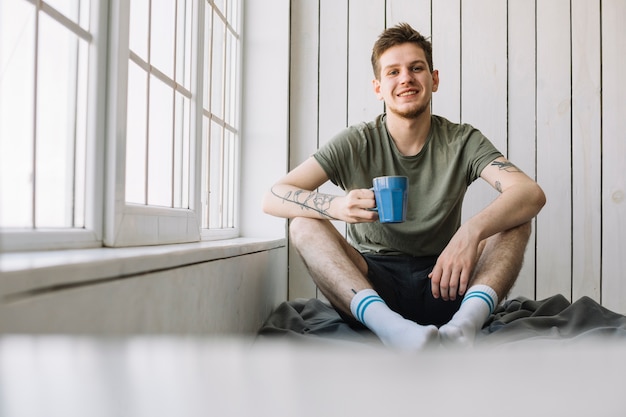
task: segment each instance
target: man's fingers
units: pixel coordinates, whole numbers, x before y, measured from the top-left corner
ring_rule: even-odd
[[[458,293],[459,296],[464,296],[465,293],[467,289],[469,283],[469,279],[470,275],[469,271],[466,270],[462,272]]]
[[[448,271],[444,270],[442,274],[441,279],[439,285],[440,297],[444,300],[448,300],[449,298],[449,292],[450,276]]]
[[[436,299],[440,298],[441,294],[440,295],[439,285],[441,277],[441,268],[437,267],[437,265],[436,264],[432,271],[429,275],[430,280],[431,278],[431,290],[434,298]]]
[[[441,298],[444,300],[454,300],[458,297],[463,295],[467,288],[469,276],[469,272],[464,269],[447,269],[439,267],[435,267],[429,276],[431,279],[432,292],[434,298]]]

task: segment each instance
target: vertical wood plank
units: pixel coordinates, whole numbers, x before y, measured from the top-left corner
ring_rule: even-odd
[[[387,27],[391,27],[402,22],[406,22],[423,35],[428,37],[431,33],[431,17],[430,0],[387,0]]]
[[[432,113],[445,117],[454,122],[460,122],[461,118],[461,25],[461,5],[460,0],[438,0],[432,2],[432,33],[433,55],[433,67],[439,71],[440,84],[438,91],[433,95],[432,106]]]
[[[555,0],[549,1],[537,2],[537,177],[547,195],[547,203],[537,220],[537,263],[538,267],[537,296],[540,299],[559,293],[571,298],[571,244],[572,240],[571,227],[571,127],[570,16],[569,0]]]
[[[536,165],[535,160],[536,142],[535,144],[536,126],[535,117],[536,113],[535,94],[536,80],[535,67],[536,63],[535,48],[535,3],[524,0],[509,0],[508,17],[508,158],[529,176],[535,178]],[[515,285],[511,291],[510,297],[523,296],[534,300],[535,294],[535,226],[526,249],[523,266]]]
[[[349,32],[348,63],[348,125],[372,120],[383,111],[383,105],[375,96],[372,83],[374,77],[370,59],[373,44],[385,27],[385,0],[368,0],[367,7],[363,7],[363,2],[358,0],[349,0],[349,17],[348,28]]]
[[[319,5],[318,0],[291,1],[291,48],[290,93],[290,170],[313,154],[318,145],[318,59]],[[301,297],[312,298],[316,296],[316,287],[309,275],[303,262],[294,247],[289,245],[289,299]]]
[[[600,22],[600,0],[572,0],[572,178],[573,182],[572,205],[572,297],[574,301],[584,295],[600,301],[601,232],[601,125]]]
[[[471,124],[482,132],[502,153],[506,154],[507,114],[507,86],[506,3],[499,0],[467,0],[462,3],[462,35],[461,110],[462,122]],[[463,205],[464,221],[482,209],[498,196],[497,192],[483,180],[477,180],[469,189]]]
[[[624,80],[624,68],[626,68],[626,27],[623,23],[626,19],[626,2],[619,0],[602,0],[602,82],[603,86],[602,107],[603,123],[602,127],[603,157],[602,184],[602,208],[603,212],[602,225],[602,304],[608,308],[626,315],[626,282],[625,278],[626,264],[626,200],[626,117],[626,84]]]

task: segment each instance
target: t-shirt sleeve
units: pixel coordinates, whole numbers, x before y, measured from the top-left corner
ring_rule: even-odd
[[[488,138],[487,138],[477,129],[470,127],[468,138],[466,144],[466,154],[468,165],[468,185],[480,177],[482,170],[490,163],[503,155],[492,143]]]
[[[350,176],[350,168],[354,162],[352,158],[358,154],[358,135],[356,135],[353,128],[346,128],[335,136],[328,142],[317,150],[313,155],[316,160],[321,166],[329,178],[331,182],[345,190],[349,188],[348,183]]]

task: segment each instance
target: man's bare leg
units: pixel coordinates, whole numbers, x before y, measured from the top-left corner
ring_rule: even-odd
[[[367,278],[368,265],[363,258],[345,239],[329,221],[305,218],[296,218],[291,221],[290,230],[291,243],[298,251],[309,271],[315,283],[332,305],[346,314],[355,317],[376,334],[386,345],[405,350],[418,350],[438,340],[438,332],[436,326],[421,326],[412,321],[404,319],[401,315],[389,309],[385,303],[372,288]]]
[[[531,226],[530,222],[517,227],[495,235],[486,240],[481,248],[478,262],[470,285],[459,310],[448,323],[439,329],[441,340],[444,345],[472,346],[477,333],[500,300],[504,299],[517,279],[523,263],[524,252],[531,232]]]

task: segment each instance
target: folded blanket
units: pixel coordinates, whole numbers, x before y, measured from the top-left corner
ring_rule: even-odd
[[[543,341],[574,343],[600,338],[618,338],[626,341],[626,317],[611,311],[603,307],[589,297],[583,297],[571,304],[563,295],[556,295],[540,301],[519,297],[508,300],[501,304],[488,319],[476,341],[476,345],[489,346],[496,346]],[[259,337],[288,337],[294,340],[308,341],[313,340],[329,342],[336,341],[362,343],[380,345],[380,341],[368,330],[353,328],[343,321],[332,307],[317,299],[299,299],[282,303],[270,316],[258,333]]]
[[[518,297],[504,302],[489,318],[485,324],[478,340],[481,343],[499,344],[535,340],[558,340],[570,343],[584,341],[594,338],[626,338],[626,316],[620,315],[605,308],[589,297],[583,297],[573,303],[569,302],[564,296],[559,294],[539,301],[532,300],[522,297]]]

